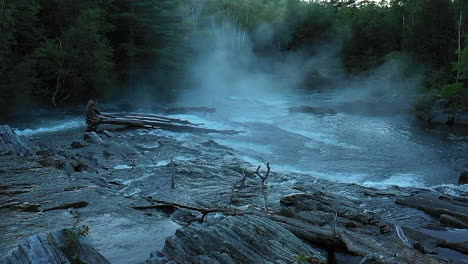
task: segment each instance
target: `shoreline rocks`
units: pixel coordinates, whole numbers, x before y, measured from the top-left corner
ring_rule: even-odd
[[[77,229],[64,229],[60,230],[55,230],[46,235],[47,234],[40,234],[31,236],[20,243],[17,249],[13,251],[10,255],[0,260],[0,264],[27,264],[31,263],[66,264],[76,263],[93,264],[110,264],[110,262],[106,259],[97,251],[93,247],[87,238]]]

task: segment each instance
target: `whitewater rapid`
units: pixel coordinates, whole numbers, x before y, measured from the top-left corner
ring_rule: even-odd
[[[199,113],[171,115],[171,117],[184,119],[194,123],[204,123],[203,127],[215,129],[227,129],[241,131],[239,135],[222,135],[218,134],[198,135],[155,130],[150,132],[183,140],[193,137],[206,137],[235,150],[247,161],[253,164],[261,164],[267,161],[271,163],[274,170],[301,173],[311,176],[310,180],[323,179],[341,182],[354,183],[376,188],[386,188],[390,186],[415,187],[439,189],[455,193],[468,191],[467,187],[455,185],[461,171],[466,168],[468,157],[466,142],[451,140],[450,133],[429,131],[414,124],[414,118],[410,115],[374,116],[341,112],[320,115],[309,113],[291,113],[287,109],[299,106],[332,107],[341,102],[335,98],[322,95],[299,96],[291,97],[254,99],[238,97],[227,97],[213,105],[217,109],[217,113]],[[23,128],[16,130],[20,134],[35,137],[41,136],[46,137],[58,132],[73,129],[84,129],[85,125],[82,116],[69,116],[62,118],[57,116],[38,121],[34,123],[23,124]]]

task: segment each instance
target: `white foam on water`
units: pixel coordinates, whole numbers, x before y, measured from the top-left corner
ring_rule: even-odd
[[[234,149],[242,151],[246,151],[259,153],[268,154],[273,154],[273,152],[268,146],[252,143],[240,141],[217,139],[218,143],[223,145],[228,146]]]
[[[52,125],[45,127],[41,127],[30,129],[18,129],[14,131],[19,135],[31,136],[33,135],[45,133],[64,131],[70,129],[85,127],[85,123],[86,122],[81,119],[74,119],[76,120],[72,120],[61,122],[60,124]]]
[[[466,184],[462,185],[448,184],[442,184],[440,185],[436,185],[429,188],[431,190],[446,194],[453,196],[457,196],[461,197],[462,196],[466,196],[468,193],[468,185]]]
[[[201,128],[205,128],[221,130],[235,130],[240,128],[236,127],[235,127],[225,123],[218,122],[204,118],[200,116],[194,115],[180,114],[176,114],[178,115],[170,115],[171,118],[175,118],[189,121],[190,122],[196,124],[204,124],[199,126]]]
[[[361,184],[362,185],[367,187],[371,187],[379,189],[385,189],[389,187],[394,185],[402,187],[418,187],[422,188],[426,186],[425,185],[421,176],[422,175],[407,173],[398,173],[386,179],[375,181],[366,181]]]
[[[283,129],[291,133],[300,135],[310,139],[314,141],[333,146],[351,149],[360,149],[360,147],[354,145],[341,142],[334,137],[329,135],[326,135],[322,133],[308,131],[283,127],[282,129]]]

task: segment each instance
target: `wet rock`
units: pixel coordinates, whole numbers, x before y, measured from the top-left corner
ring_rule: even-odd
[[[74,149],[78,149],[88,146],[79,141],[74,141],[71,143],[71,147]]]
[[[468,171],[463,171],[460,175],[458,182],[458,184],[462,185],[464,184],[468,184]]]
[[[84,135],[84,139],[91,142],[99,144],[103,144],[104,142],[104,141],[96,132],[92,131],[93,132],[86,132]]]
[[[252,216],[229,216],[209,226],[204,226],[200,224],[195,224],[178,230],[174,236],[168,238],[162,252],[163,256],[170,260],[180,263],[289,263],[297,256],[302,253],[315,259],[317,263],[327,263],[324,255],[318,250],[313,248],[299,239],[280,225],[272,221],[262,217]]]
[[[467,222],[452,216],[444,214],[440,215],[440,222],[445,225],[452,227],[468,229],[468,224]]]
[[[454,115],[444,112],[434,112],[431,117],[430,119],[430,123],[435,124],[452,124],[454,119]]]
[[[151,251],[150,257],[149,259],[142,263],[140,264],[176,264],[176,262],[170,261],[160,252],[158,251],[153,251],[152,253]]]
[[[453,199],[441,196],[437,196],[433,194],[421,194],[413,196],[399,199],[395,201],[398,204],[407,206],[415,208],[420,210],[428,214],[437,218],[444,214],[453,217],[460,219],[463,221],[468,221],[468,202],[458,199]]]
[[[25,136],[19,135],[14,132],[12,128],[7,125],[0,125],[0,155],[6,155],[4,154],[23,156],[27,156],[34,155],[41,148],[33,141]]]
[[[453,243],[455,242],[450,243],[446,242],[439,244],[439,246],[451,249],[457,251],[466,255],[468,255],[468,241],[463,241],[465,242],[459,242]]]
[[[20,243],[17,249],[13,251],[10,255],[0,260],[0,264],[34,264],[38,263],[59,264],[83,263],[88,264],[110,264],[99,252],[95,250],[87,238],[67,228],[62,230],[54,230],[47,235],[43,234],[34,235],[29,237]]]

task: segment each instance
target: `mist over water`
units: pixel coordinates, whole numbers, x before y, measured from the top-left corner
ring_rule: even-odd
[[[466,167],[468,149],[465,143],[455,140],[445,132],[429,131],[415,122],[414,117],[409,113],[412,96],[421,84],[418,67],[409,67],[405,61],[397,57],[389,57],[388,61],[367,74],[355,76],[344,76],[339,56],[341,45],[338,41],[330,41],[328,45],[301,50],[278,53],[263,53],[256,50],[270,39],[275,33],[265,24],[252,36],[244,35],[230,23],[213,24],[210,32],[194,39],[193,43],[197,58],[181,78],[189,78],[193,85],[179,94],[173,106],[195,106],[216,107],[216,113],[204,114],[197,113],[172,116],[198,123],[204,123],[205,127],[216,129],[233,129],[243,133],[232,136],[214,134],[190,136],[210,138],[239,152],[245,160],[254,164],[271,162],[273,171],[300,172],[311,176],[303,181],[313,181],[317,178],[356,183],[379,188],[392,185],[429,187],[435,185],[455,183],[461,170]],[[47,121],[18,132],[27,135],[38,135],[44,132],[83,126],[83,122],[76,116],[59,125],[49,118],[49,126],[44,125]],[[164,135],[186,139],[187,134],[162,131],[153,131]],[[312,107],[312,113],[301,113],[290,109],[305,107]],[[139,102],[140,107],[150,102]]]

